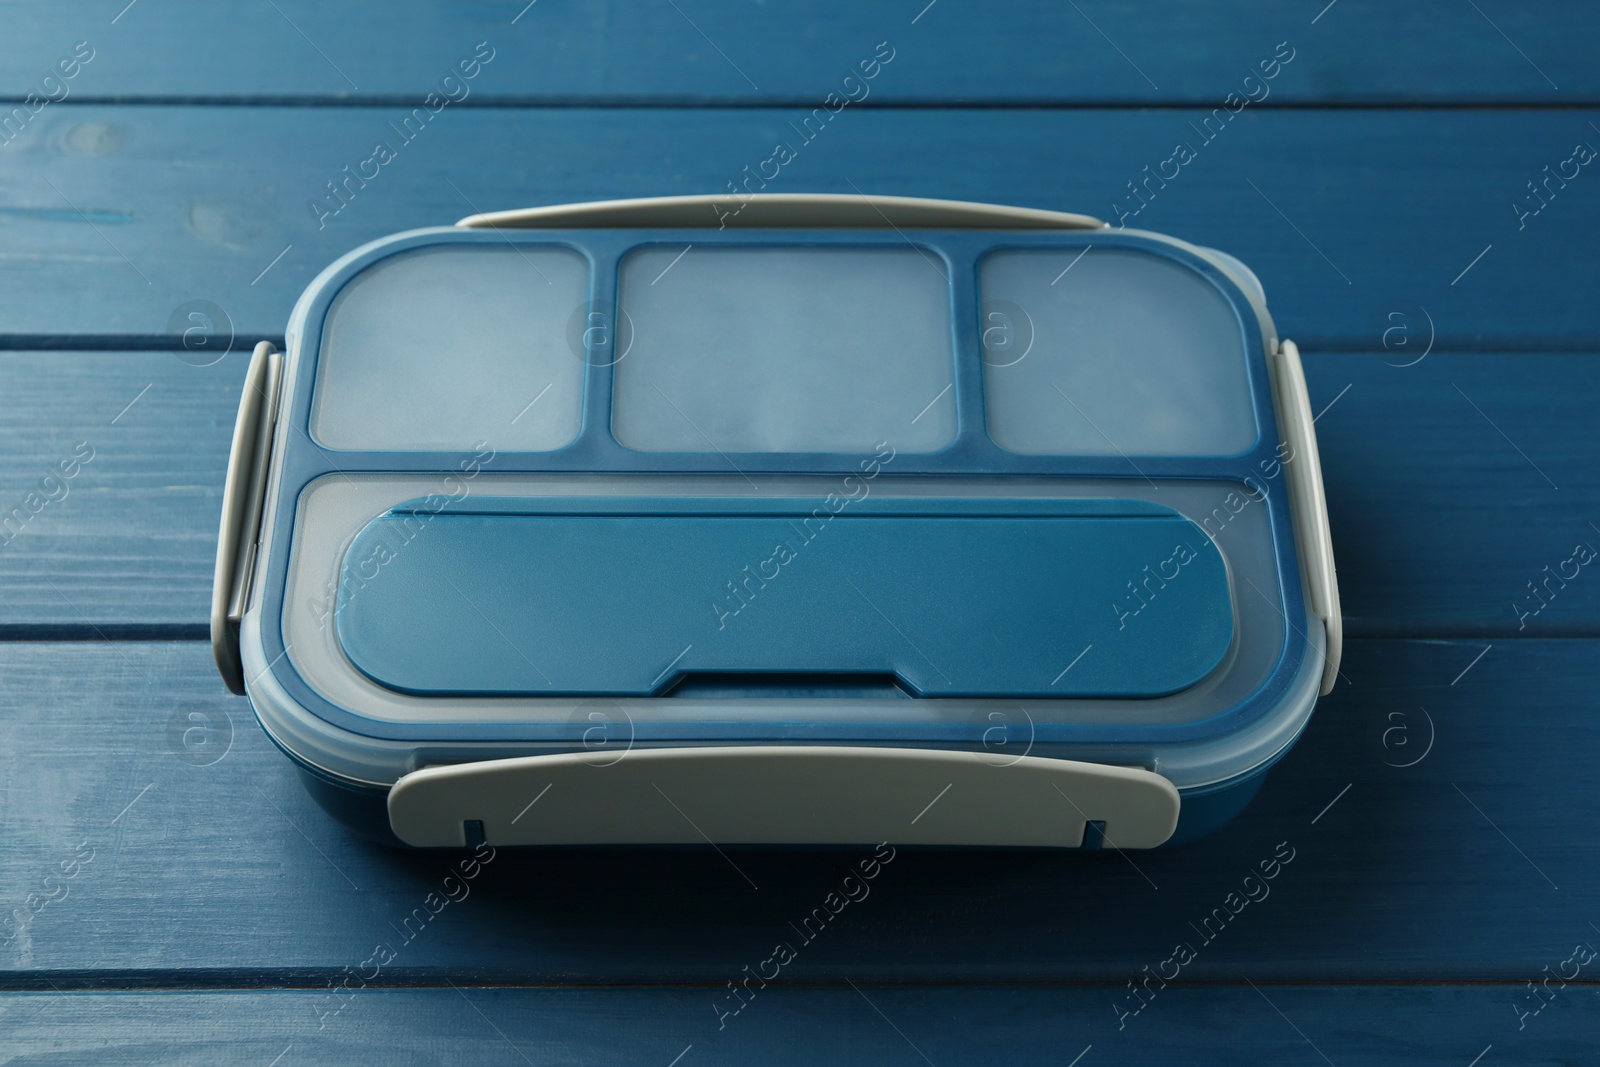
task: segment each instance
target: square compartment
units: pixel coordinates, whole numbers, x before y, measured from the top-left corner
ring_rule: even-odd
[[[1235,455],[1253,446],[1257,435],[1240,324],[1226,297],[1195,270],[1144,252],[1094,247],[1043,251],[1005,250],[990,254],[980,266],[981,320],[988,433],[1001,448],[1027,454],[1157,456]]]
[[[621,343],[632,337],[615,369],[612,431],[623,446],[642,451],[865,453],[884,440],[902,453],[932,452],[950,444],[956,432],[948,281],[941,257],[919,248],[664,247],[638,248],[620,266]]]
[[[440,248],[402,252],[363,271],[336,296],[324,320],[311,425],[316,441],[332,449],[473,451],[483,442],[500,451],[545,451],[563,447],[576,437],[581,421],[584,357],[569,348],[569,322],[587,311],[589,270],[585,257],[569,249],[548,246],[524,248]]]

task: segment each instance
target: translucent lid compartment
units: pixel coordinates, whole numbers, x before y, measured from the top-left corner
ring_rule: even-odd
[[[987,418],[990,437],[1004,449],[1029,454],[1156,456],[1234,455],[1249,448],[1257,437],[1239,319],[1225,297],[1202,276],[1181,265],[1138,251],[1092,247],[1084,249],[998,251],[984,258],[980,267]]]
[[[585,258],[569,249],[550,247],[494,248],[460,247],[411,250],[380,261],[351,280],[334,300],[324,321],[311,426],[317,442],[336,449],[471,451],[484,441],[502,451],[557,449],[574,439],[580,426],[584,360],[567,345],[569,322],[587,308],[589,272]]]
[[[632,344],[615,367],[612,430],[623,446],[644,451],[723,452],[858,452],[888,439],[899,452],[933,452],[952,442],[956,429],[949,296],[943,263],[935,253],[915,248],[679,247],[643,248],[626,255],[620,270],[620,306],[632,328]]]
[[[861,500],[839,515],[803,500],[588,500],[548,498],[475,502],[470,513],[401,508],[373,520],[357,536],[343,559],[336,615],[339,643],[354,665],[382,686],[417,694],[650,695],[667,691],[680,680],[727,675],[891,676],[913,694],[928,696],[1159,696],[1194,685],[1221,663],[1235,631],[1226,567],[1217,549],[1191,521],[1164,507],[1136,501]]]

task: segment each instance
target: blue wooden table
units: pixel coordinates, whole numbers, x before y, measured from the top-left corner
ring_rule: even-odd
[[[893,1063],[1555,1064],[1600,1062],[1600,562],[1600,479],[1600,10],[1591,5],[1470,0],[1169,4],[909,2],[804,6],[687,0],[626,4],[138,0],[27,1],[0,11],[0,977],[0,1061],[38,1063]],[[1305,350],[1346,610],[1345,678],[1246,815],[1209,840],[1165,853],[1083,855],[903,853],[766,987],[731,993],[860,858],[848,852],[756,853],[740,859],[747,882],[713,852],[498,854],[463,881],[455,857],[392,852],[354,839],[324,817],[212,666],[205,622],[227,441],[250,344],[282,335],[293,298],[331,259],[372,238],[485,210],[627,196],[722,192],[758,167],[831,92],[851,98],[767,189],[951,197],[1091,213],[1232,251],[1260,272],[1281,331]],[[1283,863],[1266,896],[1237,903],[1243,875],[1274,856]],[[400,147],[373,173],[377,142]]]

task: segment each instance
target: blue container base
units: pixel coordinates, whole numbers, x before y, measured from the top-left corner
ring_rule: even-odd
[[[1211,834],[1232,820],[1244,810],[1257,795],[1265,781],[1270,768],[1264,767],[1247,776],[1222,785],[1192,792],[1180,791],[1181,805],[1178,825],[1173,834],[1161,847],[1166,848],[1183,845]]]

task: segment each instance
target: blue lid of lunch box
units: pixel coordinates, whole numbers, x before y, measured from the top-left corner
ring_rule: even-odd
[[[1136,499],[974,499],[958,493],[880,499],[850,488],[876,454],[887,477],[1001,481],[1010,476],[1110,479],[1156,488],[1158,479],[1206,479],[1224,489],[1250,483],[1273,457],[1274,419],[1261,320],[1234,277],[1187,247],[1130,233],[611,230],[503,234],[436,229],[385,240],[332,267],[297,308],[280,477],[286,497],[330,474],[436,471],[448,479],[489,453],[493,472],[694,474],[750,483],[750,495],[481,498],[451,491],[389,507],[353,535],[338,573],[333,619],[340,652],[378,686],[415,696],[663,696],[681,684],[742,676],[887,679],[909,696],[1146,699],[1185,691],[1226,663],[1237,628],[1228,563],[1207,531],[1176,510]],[[284,664],[279,679],[313,713],[356,731],[399,738],[423,729],[328,705]],[[1268,498],[1284,616],[1304,615],[1287,505]],[[267,611],[280,619],[294,508],[279,508],[268,555]],[[759,479],[776,474],[840,475],[839,489],[817,499],[763,497]],[[538,724],[461,724],[462,736],[531,736]],[[1273,679],[1228,719],[1265,709],[1286,680]],[[1280,674],[1297,670],[1306,649],[1286,631]],[[276,626],[262,628],[268,659],[288,651]],[[1065,672],[1063,660],[1091,643],[1098,654]],[[1187,722],[1169,730],[1198,737],[1207,727]]]

